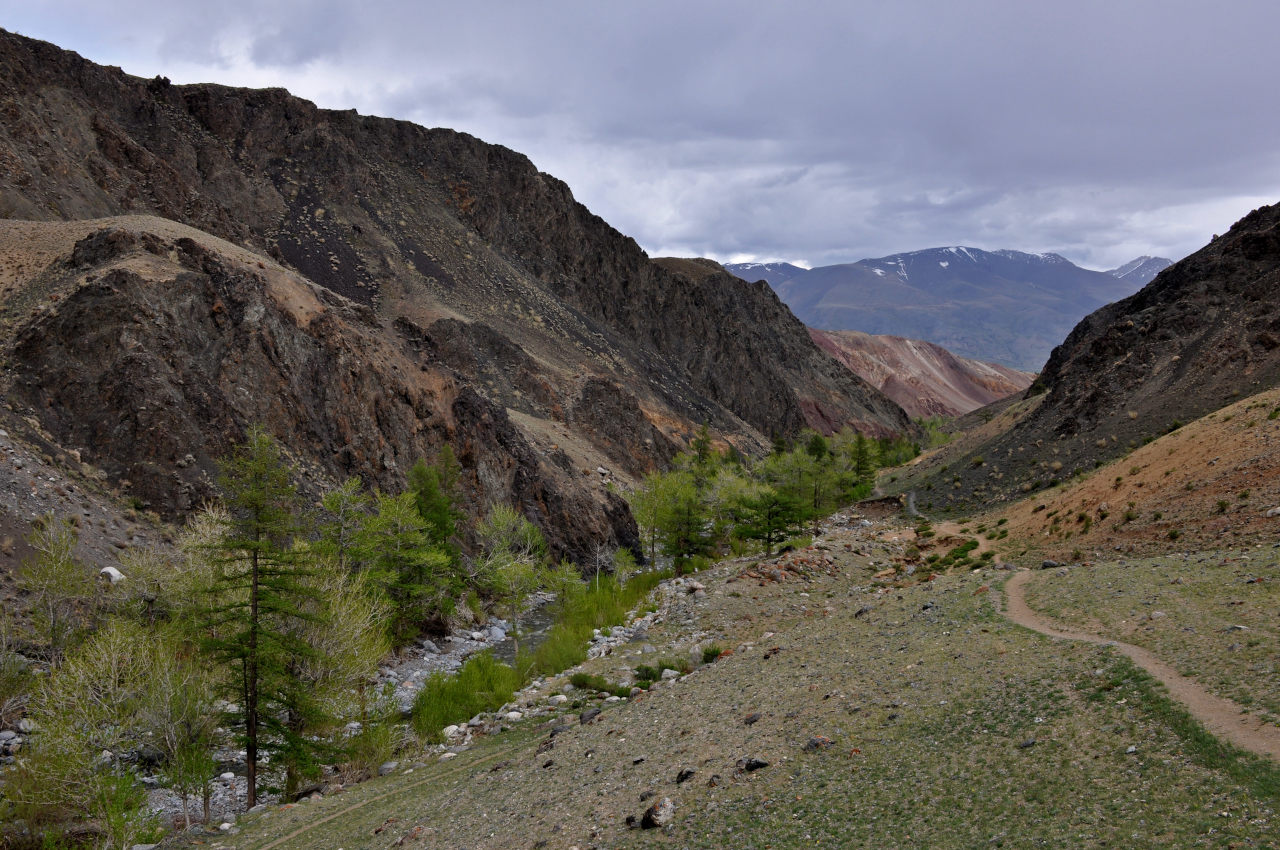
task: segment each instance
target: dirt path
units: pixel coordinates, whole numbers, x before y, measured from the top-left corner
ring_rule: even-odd
[[[1026,602],[1024,588],[1035,573],[1023,571],[1013,575],[1005,585],[1005,615],[1013,622],[1053,638],[1084,641],[1116,648],[1165,685],[1173,698],[1179,702],[1213,734],[1229,741],[1242,749],[1280,761],[1280,729],[1251,715],[1243,714],[1241,705],[1210,694],[1194,681],[1183,676],[1146,649],[1093,634],[1059,628],[1032,610]]]

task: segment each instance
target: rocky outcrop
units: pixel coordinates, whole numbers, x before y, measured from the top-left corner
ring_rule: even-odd
[[[319,108],[278,89],[252,90],[140,80],[45,44],[0,30],[0,218],[54,222],[134,215],[156,216],[143,227],[106,222],[80,234],[79,258],[25,254],[9,305],[22,335],[13,348],[23,370],[16,391],[54,433],[83,447],[110,476],[159,508],[179,512],[202,496],[198,474],[250,421],[263,421],[320,474],[358,471],[371,482],[392,488],[413,461],[449,441],[464,464],[477,509],[494,499],[510,499],[548,532],[565,516],[563,551],[582,552],[588,530],[617,542],[632,534],[625,504],[605,499],[580,473],[601,466],[637,476],[662,464],[705,422],[718,437],[748,453],[764,450],[771,435],[854,426],[877,435],[912,429],[903,411],[821,353],[768,287],[747,284],[706,263],[674,268],[652,261],[634,243],[577,203],[564,183],[540,172],[521,154],[452,131]],[[315,314],[273,310],[258,281],[303,280],[293,291]],[[55,278],[68,300],[43,301]],[[38,316],[19,309],[30,300],[49,308]],[[197,230],[170,234],[165,219]],[[40,279],[47,262],[67,263]]]
[[[184,513],[211,496],[216,463],[253,423],[263,423],[290,451],[312,496],[348,475],[359,475],[367,485],[398,490],[406,470],[420,458],[432,458],[444,443],[452,445],[464,470],[463,491],[474,512],[498,499],[511,501],[542,528],[556,553],[582,557],[597,540],[635,546],[635,526],[624,503],[614,494],[572,486],[571,474],[538,451],[512,423],[506,411],[451,374],[435,353],[423,350],[412,337],[382,325],[370,309],[314,285],[279,266],[196,231],[158,219],[130,218],[66,225],[0,226],[5,236],[67,245],[41,276],[40,303],[13,319],[18,325],[8,352],[7,398],[36,416],[49,434],[118,483],[133,500],[169,516]]]
[[[857,423],[882,433],[910,427],[894,406],[825,361],[773,293],[722,273],[702,286],[653,262],[634,243],[576,202],[566,184],[536,170],[525,156],[463,134],[347,112],[324,111],[281,90],[241,90],[212,85],[181,86],[137,79],[41,43],[0,33],[0,77],[9,93],[0,109],[16,119],[0,130],[0,155],[11,167],[0,181],[0,215],[11,218],[81,218],[144,211],[182,222],[269,255],[328,289],[426,327],[442,316],[483,323],[538,360],[541,373],[594,373],[630,387],[645,408],[666,408],[675,418],[732,433],[746,423],[763,435]],[[764,392],[743,392],[747,382]]]
[[[1280,383],[1280,204],[1255,210],[1200,251],[1166,269],[1137,294],[1095,312],[1082,321],[1056,349],[1023,400],[1009,407],[1012,414],[1004,425],[967,442],[963,462],[930,474],[927,462],[919,470],[933,476],[924,481],[903,480],[909,486],[935,484],[936,500],[1009,499],[1071,477],[1233,402]],[[992,409],[984,418],[999,422],[1007,417]]]

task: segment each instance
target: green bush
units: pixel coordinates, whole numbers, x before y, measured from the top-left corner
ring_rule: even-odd
[[[496,660],[489,651],[471,656],[455,676],[440,672],[429,677],[414,702],[412,713],[413,728],[421,736],[432,742],[440,743],[442,729],[446,726],[464,721],[482,712],[495,710],[510,700],[522,683],[520,675],[511,667]]]
[[[345,753],[347,760],[344,771],[360,780],[375,775],[379,766],[393,758],[396,750],[395,730],[390,724],[383,722],[372,722],[366,725],[346,742]]]
[[[615,696],[626,697],[630,695],[630,687],[612,684],[602,676],[580,672],[572,675],[570,681],[574,687],[584,690],[598,692],[605,692]]]
[[[717,644],[713,644],[704,648],[702,654],[702,660],[704,664],[709,664],[715,662],[725,650]]]
[[[662,580],[670,576],[670,572],[648,572],[635,575],[621,585],[610,577],[590,586],[580,585],[565,591],[556,603],[555,622],[544,641],[531,656],[522,656],[517,665],[520,670],[530,675],[551,675],[580,664],[586,657],[587,646],[595,629],[624,623],[628,614]]]

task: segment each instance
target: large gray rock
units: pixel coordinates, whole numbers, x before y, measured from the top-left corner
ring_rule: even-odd
[[[675,803],[668,797],[663,797],[660,801],[656,802],[646,810],[641,820],[641,828],[650,829],[663,827],[673,822],[675,811]]]

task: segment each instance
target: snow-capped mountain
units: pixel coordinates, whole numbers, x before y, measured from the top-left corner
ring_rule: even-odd
[[[802,322],[826,330],[858,330],[873,334],[889,334],[934,342],[963,357],[996,362],[1029,371],[1039,370],[1052,350],[1081,318],[1103,305],[1132,294],[1143,284],[1138,280],[1082,268],[1056,254],[1035,254],[1009,250],[987,251],[962,245],[895,254],[886,257],[792,272],[784,279],[763,274],[762,263],[750,268],[737,264],[725,267],[736,275],[752,280],[766,279]]]
[[[1158,274],[1174,262],[1166,258],[1148,256],[1144,255],[1128,262],[1117,268],[1109,270],[1106,273],[1118,279],[1128,281],[1140,286],[1144,285],[1152,280]]]

